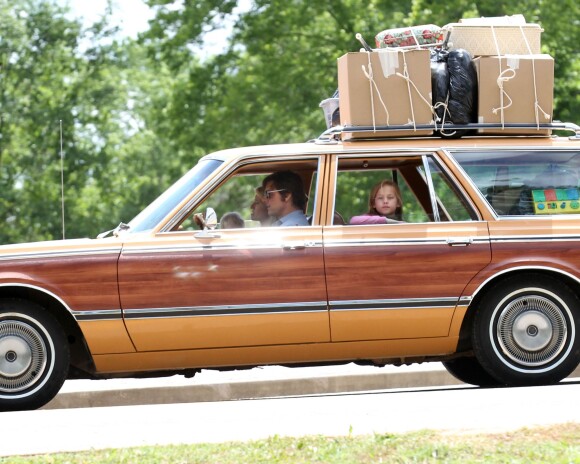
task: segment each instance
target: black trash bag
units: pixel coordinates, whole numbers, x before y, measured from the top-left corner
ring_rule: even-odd
[[[454,124],[465,124],[473,122],[477,122],[477,76],[475,66],[471,56],[466,50],[460,49],[449,51],[447,63],[450,81],[449,84],[449,100],[448,105],[451,118]]]
[[[438,124],[442,123],[444,120],[449,120],[449,115],[445,113],[445,105],[447,100],[449,89],[449,74],[447,66],[447,51],[438,49],[431,49],[430,64],[431,72],[432,94],[432,103],[435,110],[436,114],[439,119]]]

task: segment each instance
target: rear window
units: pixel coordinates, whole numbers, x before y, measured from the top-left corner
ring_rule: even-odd
[[[499,216],[548,215],[580,214],[579,180],[580,176],[580,151],[543,151],[514,151],[467,153],[452,153],[456,160],[471,178],[494,210]]]

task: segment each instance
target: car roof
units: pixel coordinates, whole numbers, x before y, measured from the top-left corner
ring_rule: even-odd
[[[576,149],[580,148],[580,140],[572,137],[546,136],[542,137],[528,136],[479,136],[477,137],[466,137],[459,139],[446,139],[435,137],[399,138],[383,138],[374,140],[326,141],[319,139],[304,143],[263,145],[234,148],[215,152],[204,156],[203,159],[214,159],[222,161],[230,161],[248,156],[286,156],[306,154],[333,154],[375,151],[418,150],[438,150],[487,149],[491,148],[500,149],[553,148]]]

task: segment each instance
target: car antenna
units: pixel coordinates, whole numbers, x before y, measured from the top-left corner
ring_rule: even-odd
[[[61,209],[62,231],[62,235],[63,241],[65,238],[65,211],[64,188],[64,163],[63,140],[63,129],[62,120],[59,120],[60,130],[60,160],[61,182]]]

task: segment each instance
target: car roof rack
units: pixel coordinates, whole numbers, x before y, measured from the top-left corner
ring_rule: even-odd
[[[425,137],[454,138],[454,131],[475,131],[479,129],[509,129],[556,130],[574,133],[569,139],[580,140],[580,126],[573,123],[564,123],[557,121],[550,123],[542,123],[538,124],[532,123],[479,123],[457,124],[446,124],[443,126],[434,124],[430,124],[375,126],[335,126],[323,132],[314,142],[319,143],[334,143],[341,139],[341,134],[371,132],[375,134],[369,137],[352,139],[351,141],[367,140],[372,139],[389,138],[388,133],[393,131],[402,132],[408,132],[408,135],[399,135],[396,137],[413,137],[415,131],[420,131],[431,130],[437,133],[431,136],[421,136]],[[481,137],[492,136],[501,136],[504,134],[479,134],[476,132],[473,134]],[[507,133],[504,136],[517,135]]]

